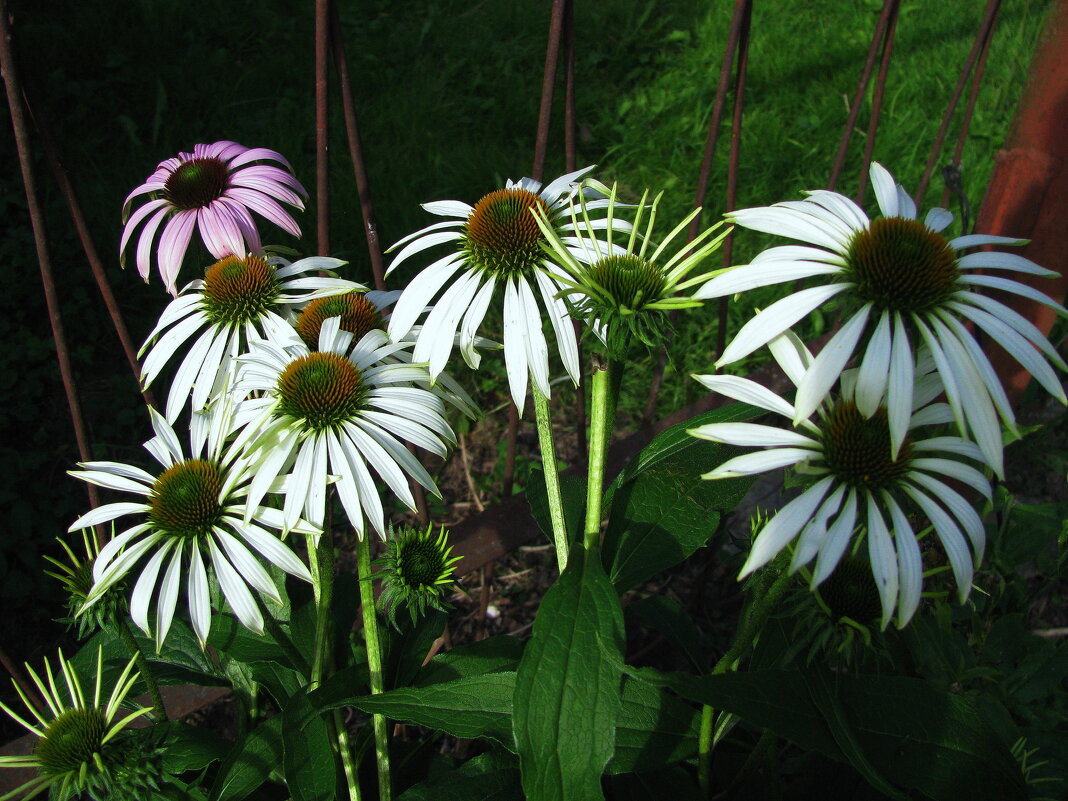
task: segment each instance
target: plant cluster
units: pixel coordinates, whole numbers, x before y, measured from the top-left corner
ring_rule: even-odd
[[[914,631],[924,605],[948,610],[947,587],[965,611],[988,547],[987,513],[1006,504],[995,483],[1005,475],[1002,436],[1019,434],[1009,399],[974,332],[1002,345],[1058,402],[1067,402],[1056,372],[1068,367],[1036,326],[981,289],[1014,293],[1068,311],[1022,283],[978,270],[1052,275],[1019,254],[979,247],[1021,245],[1023,240],[977,234],[946,235],[953,215],[934,208],[920,221],[914,203],[881,164],[870,169],[881,216],[873,218],[844,195],[817,189],[803,199],[734,212],[684,243],[680,236],[700,210],[657,230],[661,194],[628,203],[584,168],[543,184],[525,177],[470,203],[447,199],[423,205],[440,220],[398,241],[390,271],[413,258],[428,263],[400,293],[375,292],[337,275],[343,262],[264,247],[254,214],[295,235],[304,191],[281,154],[224,140],[166,160],[127,199],[121,250],[134,249],[139,274],[149,282],[154,267],[173,296],[142,349],[144,385],[169,381],[164,410],[148,409],[155,436],[144,444],[159,468],[106,461],[84,463],[71,475],[123,496],[76,519],[86,552],[59,566],[74,620],[96,658],[92,704],[82,691],[77,667],[59,655],[66,690],[30,671],[47,711],[19,690],[36,724],[4,708],[39,738],[33,756],[0,762],[41,771],[17,792],[67,798],[302,799],[528,798],[537,801],[627,797],[627,783],[660,784],[653,798],[740,794],[783,737],[812,758],[841,762],[885,798],[1024,798],[1039,779],[1027,738],[929,679],[936,670],[884,670],[883,653]],[[426,658],[445,625],[456,563],[444,529],[393,527],[388,515],[396,502],[416,510],[416,489],[439,492],[418,451],[445,459],[456,440],[452,420],[479,412],[449,369],[460,369],[455,351],[471,369],[503,354],[510,394],[521,414],[532,395],[543,471],[528,487],[533,513],[552,542],[560,576],[542,599],[530,640],[496,637]],[[738,331],[715,366],[727,366],[766,346],[796,391],[786,398],[749,378],[725,372],[693,377],[729,403],[661,434],[615,477],[605,471],[622,378],[632,353],[662,344],[676,312],[699,309],[706,300],[797,280],[807,285],[758,313]],[[703,655],[686,612],[669,604],[647,606],[650,619],[691,657],[692,673],[627,664],[622,594],[707,545],[758,474],[786,468],[798,492],[779,509],[757,517],[740,558],[747,601],[732,645],[723,653]],[[589,333],[590,448],[585,481],[558,474],[550,398],[557,363],[575,385],[585,379],[577,331]],[[168,720],[158,685],[171,681],[229,685],[243,704],[243,729],[236,743]],[[427,745],[441,733],[479,741],[477,756],[434,770],[425,753],[390,734],[388,720],[423,726]],[[793,239],[731,269],[710,269],[706,263],[733,225]],[[818,310],[838,310],[843,323],[815,355],[791,328]],[[177,281],[195,231],[216,261],[179,291]],[[813,631],[790,646],[785,605],[813,613]],[[356,547],[356,579],[334,570],[338,539]],[[138,680],[150,690],[154,708],[118,713]],[[939,770],[889,770],[901,751]],[[489,317],[500,320],[501,344],[480,335]],[[374,534],[386,542],[377,573],[371,558]],[[365,716],[354,728],[340,714],[347,707]],[[126,729],[143,716],[152,726]]]

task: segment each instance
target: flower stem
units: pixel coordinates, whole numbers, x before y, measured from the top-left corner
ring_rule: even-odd
[[[331,620],[330,612],[333,584],[334,550],[328,529],[320,538],[318,545],[314,546],[309,542],[309,565],[313,580],[313,590],[316,607],[316,624],[314,653],[309,678],[308,691],[314,690],[322,683],[324,668],[332,663],[332,643],[329,635]],[[348,735],[339,711],[335,711],[327,723],[336,740],[344,771],[350,801],[360,801],[361,797],[356,768]],[[295,648],[278,626],[283,638],[296,653]],[[301,656],[301,663],[306,667],[306,663]]]
[[[371,693],[380,694],[384,690],[381,643],[372,580],[370,544],[370,534],[357,539],[357,565],[363,621],[363,630],[367,653]],[[380,801],[390,801],[392,794],[387,724],[385,717],[375,713],[372,717],[378,772]]]
[[[606,363],[595,364],[591,379],[591,400],[589,458],[587,498],[584,532],[584,544],[588,549],[597,543],[600,532],[605,460],[611,435],[621,376],[621,363],[613,358]]]
[[[559,570],[562,574],[567,562],[568,546],[568,534],[565,526],[559,476],[556,464],[555,446],[552,430],[549,403],[548,398],[541,393],[536,382],[532,382],[532,386],[540,448],[542,459],[548,503]]]
[[[775,576],[773,570],[763,571],[753,597],[742,617],[734,641],[729,649],[718,661],[711,672],[716,675],[734,670],[738,661],[760,633],[778,598],[793,576],[786,570]],[[711,706],[703,705],[698,740],[698,780],[703,793],[707,796],[710,786],[711,759],[714,711]]]
[[[143,652],[137,643],[125,619],[117,615],[116,624],[121,639],[135,661],[138,670],[141,677],[147,685],[152,701],[155,714],[159,722],[166,722],[168,719],[159,687],[149,666]]]

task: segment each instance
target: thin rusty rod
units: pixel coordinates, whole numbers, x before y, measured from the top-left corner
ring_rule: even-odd
[[[27,125],[22,105],[22,91],[14,61],[6,4],[6,0],[0,0],[0,72],[3,78],[31,223],[44,293],[62,380],[80,457],[83,462],[92,460],[88,434],[77,393],[73,371],[66,341],[50,258],[44,219],[32,166],[33,161]],[[94,484],[86,483],[90,504],[95,509],[99,504],[99,497]]]
[[[59,148],[52,134],[52,129],[48,115],[41,107],[31,102],[31,90],[29,86],[23,86],[23,98],[28,113],[35,125],[41,145],[55,180],[67,204],[71,218],[102,298],[143,399],[148,406],[156,408],[156,401],[152,389],[141,386],[141,372],[135,348],[86,221],[76,194],[64,166]]]
[[[565,0],[563,24],[564,65],[565,73],[564,133],[565,139],[565,174],[577,170],[577,135],[574,64],[575,56],[574,0]]]
[[[900,0],[885,0],[873,34],[866,61],[855,91],[828,181],[827,189],[834,190],[845,163],[848,148],[864,97],[874,68],[875,60],[883,40],[892,13],[895,13]]]
[[[983,46],[983,40],[989,35],[1002,0],[988,0],[980,27],[953,94],[945,112],[922,177],[913,199],[916,204],[920,204],[925,194],[931,175],[938,160],[951,121],[970,74],[978,59]]]
[[[992,40],[996,21],[996,16],[982,41],[981,50],[972,79],[967,103],[963,114],[951,164],[954,168],[959,168],[962,156],[974,111]],[[940,205],[944,208],[948,207],[950,189],[948,185],[944,189]]]
[[[715,152],[727,96],[731,83],[731,75],[742,34],[742,30],[751,11],[752,0],[736,0],[727,38],[719,79],[708,130],[702,162],[700,167],[694,201],[694,208],[704,207],[709,182],[712,162]],[[691,241],[699,234],[702,215],[698,215],[691,223],[688,232],[687,242]]]
[[[329,14],[330,0],[315,0],[315,67],[314,71],[316,172],[317,238],[317,254],[326,257],[330,252],[329,236],[329,107],[328,86]]]
[[[889,20],[884,36],[879,69],[873,94],[870,117],[865,142],[865,146],[855,199],[858,205],[863,207],[868,183],[868,172],[873,156],[885,90],[889,66],[892,58],[893,45],[900,6],[895,6]]]
[[[725,213],[735,210],[743,117],[748,58],[749,35],[751,23],[752,3],[748,2],[739,34],[737,62],[735,70],[734,97],[725,205]],[[721,297],[718,304],[717,355],[722,353],[726,345],[726,336],[728,309],[728,297]],[[733,235],[729,234],[724,240],[722,261],[723,267],[729,267],[732,261]]]
[[[577,133],[574,66],[575,56],[574,0],[566,0],[564,9],[563,34],[565,81],[564,125],[565,145],[565,172],[569,173],[577,170]],[[576,386],[575,401],[577,462],[585,463],[588,451],[587,435],[586,396],[583,375]],[[581,338],[583,327],[579,320],[572,321],[578,344],[578,362],[580,369],[584,362]]]
[[[3,649],[0,649],[0,662],[13,680],[39,712],[45,712],[48,708],[32,683],[28,681],[25,676],[15,663],[14,663]]]
[[[703,208],[706,198],[712,163],[716,148],[728,91],[731,85],[731,75],[745,19],[752,0],[736,0],[734,10],[730,24],[708,130],[702,162],[699,171],[694,203],[694,208]],[[642,417],[642,427],[652,422],[659,393],[663,380],[671,337],[669,332],[668,339],[659,350]],[[687,242],[691,241],[698,235],[702,215],[697,215],[691,223],[687,235]],[[724,305],[721,300],[719,307],[722,318]]]
[[[332,2],[330,10],[330,26],[331,44],[334,55],[350,157],[353,167],[375,289],[386,290],[382,250],[374,208],[357,120],[356,112],[337,6]]]
[[[531,177],[537,181],[542,181],[544,173],[557,67],[562,37],[565,0],[553,0],[543,76],[541,98],[538,119],[533,167]]]

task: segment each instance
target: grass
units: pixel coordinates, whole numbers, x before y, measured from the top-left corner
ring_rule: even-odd
[[[122,199],[162,159],[197,142],[226,138],[281,150],[310,187],[313,178],[312,9],[279,0],[228,2],[91,1],[51,4],[12,0],[16,47],[52,118],[74,182],[137,342],[147,333],[166,300],[157,278],[147,287],[116,264]],[[391,2],[342,3],[342,21],[383,242],[391,242],[428,222],[418,203],[443,197],[474,201],[488,190],[530,171],[549,8],[546,2]],[[600,162],[602,176],[637,196],[644,186],[666,190],[663,222],[688,211],[692,199],[732,4],[636,0],[601,0],[576,4],[579,163]],[[2,379],[7,402],[0,409],[6,480],[0,490],[8,524],[0,534],[0,599],[30,612],[6,623],[5,642],[58,611],[53,587],[40,582],[40,555],[86,505],[82,488],[63,474],[77,458],[54,361],[11,138],[3,137],[0,153],[12,169],[0,179],[0,201],[8,224],[0,236]],[[874,0],[788,0],[755,4],[738,204],[763,205],[824,184],[880,4]],[[904,1],[875,155],[908,187],[916,183],[984,4]],[[54,267],[96,458],[140,461],[149,432],[146,418],[56,191],[41,169]],[[965,153],[965,184],[973,205],[979,203],[997,151],[1005,139],[1050,0],[1019,0],[1004,5]],[[331,124],[332,253],[351,261],[346,277],[371,279],[339,114]],[[681,317],[658,413],[671,412],[700,394],[687,374],[709,369],[715,338],[714,313],[709,308]],[[652,357],[634,362],[624,414],[640,413]],[[721,212],[726,156],[725,137],[714,168],[706,220]],[[481,375],[465,378],[494,406],[504,384]],[[840,189],[853,192],[863,135],[856,136]],[[546,175],[563,169],[559,105]],[[743,261],[765,244],[760,236],[738,235],[735,256]],[[303,218],[308,253],[314,248],[314,204]],[[729,323],[734,330],[751,308],[736,304]]]

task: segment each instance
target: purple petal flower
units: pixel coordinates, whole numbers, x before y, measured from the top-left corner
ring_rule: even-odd
[[[281,203],[303,210],[307,192],[292,174],[289,162],[277,152],[264,148],[247,148],[230,140],[195,145],[192,153],[183,152],[160,163],[146,181],[127,196],[123,209],[124,228],[120,248],[120,260],[124,266],[127,248],[136,237],[136,262],[139,273],[147,282],[151,268],[153,244],[158,269],[169,293],[177,296],[176,279],[195,227],[208,251],[217,259],[261,252],[261,239],[251,213],[256,213],[294,236],[301,236],[300,227]],[[137,209],[133,208],[138,197],[145,200]],[[261,163],[265,161],[275,162],[285,168]]]

